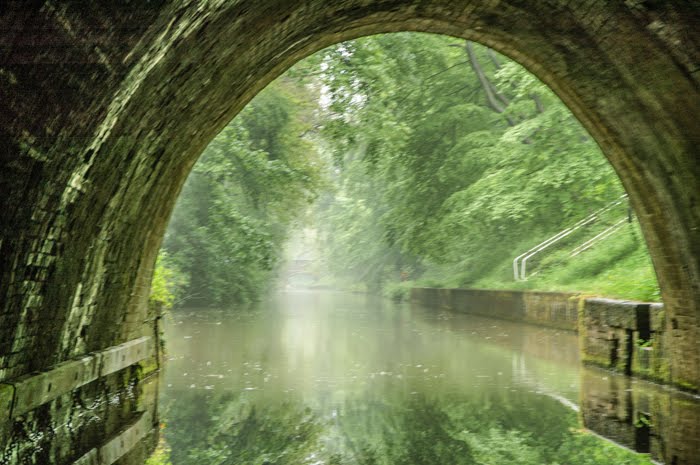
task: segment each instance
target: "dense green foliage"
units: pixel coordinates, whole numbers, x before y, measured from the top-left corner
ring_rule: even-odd
[[[554,94],[519,65],[485,48],[446,37],[416,34],[394,34],[367,38],[335,46],[324,53],[320,77],[327,102],[322,133],[336,166],[338,191],[320,203],[317,223],[322,229],[321,250],[327,254],[329,271],[350,281],[360,279],[372,291],[403,276],[426,286],[564,288],[647,299],[659,298],[656,283],[646,251],[634,224],[624,225],[619,232],[574,258],[563,254],[628,215],[626,201],[550,249],[557,254],[541,254],[530,261],[530,269],[539,271],[534,278],[518,283],[514,282],[511,263],[515,256],[620,197],[624,191],[614,171],[591,138]],[[636,281],[610,285],[618,279],[626,281],[633,275]],[[627,266],[614,268],[623,261]]]
[[[361,39],[331,47],[302,62],[262,93],[209,145],[184,187],[164,243],[169,261],[184,273],[185,297],[208,305],[254,300],[272,280],[294,221],[327,183],[334,186],[321,195],[314,214],[323,266],[327,281],[400,296],[412,285],[463,287],[500,287],[577,291],[648,300],[660,298],[655,276],[636,222],[630,221],[609,237],[579,255],[569,256],[573,248],[629,215],[626,200],[528,262],[528,281],[514,281],[511,263],[514,257],[623,195],[621,183],[593,140],[552,92],[518,64],[483,47],[447,37],[422,34],[390,34]]]
[[[167,231],[163,246],[171,261],[187,275],[183,298],[203,304],[224,304],[254,300],[269,283],[292,225],[314,199],[321,182],[319,162],[314,145],[302,135],[311,128],[310,99],[302,87],[287,79],[280,79],[263,92],[210,143],[185,184]]]
[[[178,266],[172,262],[166,251],[162,250],[159,253],[151,285],[150,301],[164,308],[169,308],[173,306],[182,295],[188,284],[188,276],[180,270]]]

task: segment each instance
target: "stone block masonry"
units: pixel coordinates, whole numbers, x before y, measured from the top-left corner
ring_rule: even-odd
[[[675,384],[684,389],[689,388],[673,381],[667,356],[668,336],[663,305],[595,298],[587,298],[580,301],[579,322],[579,336],[582,360],[586,363],[614,370],[626,374],[649,379],[657,382]]]
[[[0,12],[0,204],[0,380],[13,379],[143,335],[142,327],[153,265],[176,198],[191,168],[209,142],[262,88],[299,60],[330,45],[370,34],[403,31],[440,33],[482,43],[516,59],[552,88],[595,139],[621,178],[640,223],[658,275],[673,342],[668,351],[674,378],[700,387],[700,201],[700,165],[697,161],[697,142],[700,138],[700,74],[698,70],[700,15],[694,2],[598,2],[593,9],[589,3],[554,0],[545,2],[453,0],[336,0],[188,2],[140,2],[137,7],[106,8],[99,2],[9,2]]]
[[[579,294],[552,292],[525,292],[522,296],[524,304],[524,321],[531,323],[560,329],[577,330],[578,312],[578,305],[581,297]]]
[[[663,305],[658,303],[648,303],[589,297],[571,293],[462,289],[415,288],[410,291],[412,300],[421,304],[477,315],[527,323],[554,328],[579,332],[581,360],[585,363],[665,384],[670,384],[685,390],[696,392],[694,388],[674,378],[669,361],[669,334]]]
[[[427,305],[440,307],[462,312],[489,317],[530,323],[543,326],[574,331],[578,330],[578,304],[580,295],[570,293],[513,291],[509,290],[458,289],[422,288],[412,288],[411,293],[411,300]]]

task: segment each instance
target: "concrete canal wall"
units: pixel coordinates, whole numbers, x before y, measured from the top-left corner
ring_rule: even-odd
[[[615,300],[593,297],[572,293],[468,289],[412,288],[411,300],[417,303],[481,316],[529,323],[547,327],[579,332],[580,356],[584,363],[667,384],[673,384],[685,390],[695,391],[695,387],[674,381],[668,361],[668,350],[669,344],[666,318],[662,304]]]

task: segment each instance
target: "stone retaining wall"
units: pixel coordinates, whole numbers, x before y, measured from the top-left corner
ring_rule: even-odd
[[[668,344],[664,310],[662,304],[654,304],[597,298],[582,299],[580,307],[579,338],[581,346],[582,360],[586,363],[645,378],[664,383],[672,383],[667,357]]]
[[[666,326],[666,318],[662,304],[627,301],[589,297],[570,293],[463,289],[412,288],[411,301],[481,316],[531,323],[543,326],[579,332],[581,359],[585,363],[613,370],[624,374],[636,376],[694,391],[693,387],[673,379],[668,360],[669,338]]]
[[[531,323],[541,325],[562,329],[577,330],[578,312],[578,307],[581,296],[577,294],[553,292],[523,292],[524,309],[525,311],[524,320]]]
[[[578,294],[550,292],[534,292],[506,290],[458,289],[415,288],[411,289],[411,299],[422,304],[436,306],[466,313],[514,321],[522,321],[544,326],[575,331],[577,330],[577,312],[578,302],[580,298]]]

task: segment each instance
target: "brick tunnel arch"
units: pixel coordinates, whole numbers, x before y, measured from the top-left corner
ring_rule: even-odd
[[[47,3],[34,11],[22,6],[7,7],[0,14],[0,145],[0,195],[3,205],[0,223],[0,382],[55,365],[63,360],[139,337],[151,331],[146,304],[153,263],[177,195],[195,161],[211,139],[261,89],[300,59],[331,44],[380,32],[415,31],[445,34],[480,42],[520,62],[554,90],[594,137],[619,175],[637,213],[660,281],[671,342],[671,382],[697,391],[700,381],[700,170],[696,146],[700,141],[699,45],[700,9],[691,2],[674,1],[582,2],[553,1],[385,0],[243,0],[220,5],[152,3],[133,10],[84,2]]]

